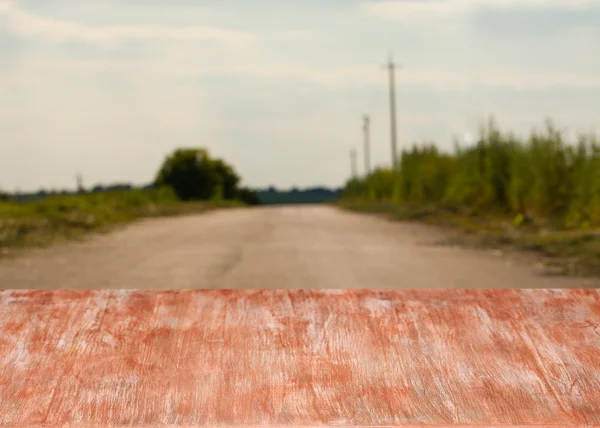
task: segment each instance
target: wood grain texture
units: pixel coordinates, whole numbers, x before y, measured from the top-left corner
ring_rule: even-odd
[[[399,291],[235,290],[139,291],[119,290],[49,291],[0,291],[0,426],[50,425],[143,426],[165,425],[192,426],[396,426],[400,425],[495,426],[515,425],[558,426],[600,425],[600,292],[596,290],[455,290]]]

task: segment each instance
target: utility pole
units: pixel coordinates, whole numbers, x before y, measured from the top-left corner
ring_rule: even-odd
[[[77,192],[80,193],[84,193],[83,177],[82,176],[79,172],[76,176],[76,180]]]
[[[351,172],[353,180],[358,178],[357,170],[357,166],[356,161],[357,160],[356,151],[355,149],[352,149],[350,153],[351,161]]]
[[[389,77],[389,88],[390,110],[390,119],[391,141],[392,163],[394,170],[397,166],[398,157],[397,152],[397,144],[396,111],[395,88],[395,70],[399,66],[395,64],[391,52],[389,55],[388,63],[384,66],[388,69]]]
[[[371,173],[370,156],[370,116],[365,114],[363,117],[364,144],[364,150],[365,172],[366,177]]]

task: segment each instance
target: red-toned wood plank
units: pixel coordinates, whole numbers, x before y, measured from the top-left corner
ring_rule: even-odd
[[[600,292],[595,290],[562,290],[292,291],[165,291],[93,290],[85,291],[0,291],[0,425],[140,425],[301,426],[334,425],[373,426],[421,425],[456,426],[533,425],[564,426],[600,424]]]

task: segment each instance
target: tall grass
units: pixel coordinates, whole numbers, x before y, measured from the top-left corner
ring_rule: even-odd
[[[563,135],[548,120],[543,131],[533,131],[528,138],[519,138],[510,133],[501,132],[492,119],[481,129],[479,141],[475,145],[464,147],[456,144],[453,153],[444,153],[433,144],[420,144],[402,152],[398,171],[380,169],[365,178],[348,182],[344,194],[345,198],[375,203],[383,203],[422,205],[435,205],[469,214],[490,214],[511,216],[522,219],[530,218],[560,228],[588,228],[600,225],[600,145],[595,135],[580,135],[576,142],[569,144]]]

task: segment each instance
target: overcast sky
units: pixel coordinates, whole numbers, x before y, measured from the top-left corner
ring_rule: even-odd
[[[382,66],[390,49],[404,67],[397,75],[399,142],[402,148],[416,141],[434,141],[444,148],[452,148],[452,137],[475,132],[483,117],[493,112],[502,127],[520,132],[542,124],[547,115],[571,132],[596,130],[600,120],[600,0],[415,0],[393,1],[323,0],[20,0],[0,0],[0,187],[10,191],[75,187],[75,174],[81,171],[85,184],[121,182],[146,183],[152,180],[164,156],[178,146],[203,146],[234,165],[248,186],[280,186],[341,185],[350,173],[349,151],[354,145],[362,155],[361,114],[372,114],[373,163],[383,165],[390,164],[387,76]]]

